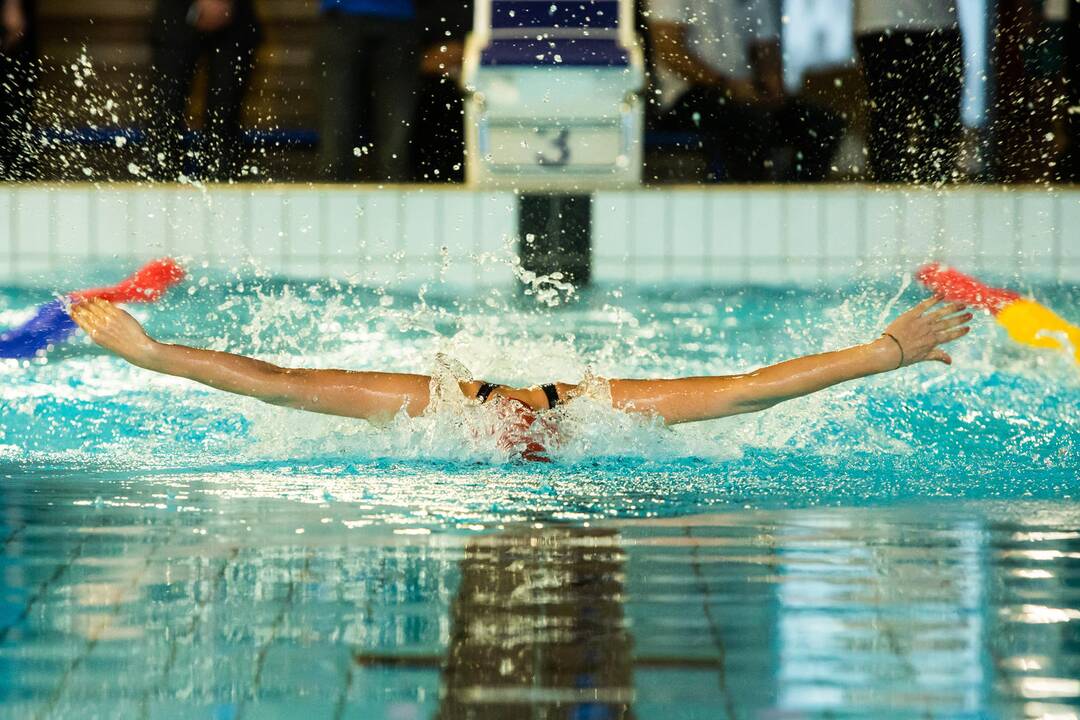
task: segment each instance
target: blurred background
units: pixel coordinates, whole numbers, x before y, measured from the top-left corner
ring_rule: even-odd
[[[475,22],[472,2],[460,0],[62,0],[3,0],[2,103],[0,110],[0,176],[12,180],[196,179],[262,181],[462,182],[465,177],[462,63],[464,43]],[[634,30],[646,67],[643,183],[875,181],[884,182],[1074,182],[1080,171],[1080,2],[1070,0],[636,0]]]

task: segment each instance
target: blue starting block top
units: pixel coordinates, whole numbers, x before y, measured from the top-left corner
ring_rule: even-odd
[[[614,40],[586,39],[533,40],[527,39],[501,40],[495,39],[481,53],[480,63],[484,66],[553,66],[624,67],[629,65],[629,54]]]
[[[490,0],[490,41],[480,54],[480,66],[566,66],[627,67],[631,61],[628,53],[618,40],[620,7],[618,0]]]
[[[492,0],[491,15],[491,26],[493,30],[550,28],[559,29],[617,29],[619,21],[619,0]]]

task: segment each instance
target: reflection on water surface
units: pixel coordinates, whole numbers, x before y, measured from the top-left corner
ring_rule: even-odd
[[[299,502],[289,497],[219,497],[214,487],[193,479],[178,490],[175,478],[100,479],[8,473],[1,487],[0,717],[60,717],[717,718],[876,716],[905,717],[1078,717],[1080,705],[1080,508],[1073,502],[929,502],[888,507],[732,510],[679,517],[582,522],[484,522],[463,529],[441,522],[391,521],[377,502]]]

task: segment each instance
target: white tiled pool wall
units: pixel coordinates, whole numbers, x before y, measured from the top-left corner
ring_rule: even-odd
[[[341,277],[367,283],[412,285],[441,280],[458,286],[506,286],[514,281],[508,260],[516,246],[517,200],[513,193],[413,186],[393,188],[282,185],[189,187],[6,185],[0,191],[0,282],[30,285],[47,284],[52,273],[168,254],[220,266],[253,261],[264,270],[291,277]],[[942,259],[965,269],[1060,282],[1080,282],[1080,189],[958,187],[940,190],[903,187],[845,186],[773,187],[670,188],[598,193],[594,196],[593,258],[595,278],[605,282],[809,283],[894,273],[929,259]]]

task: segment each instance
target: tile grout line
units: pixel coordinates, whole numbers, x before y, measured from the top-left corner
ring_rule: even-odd
[[[663,277],[666,282],[671,282],[672,278],[673,262],[674,222],[673,195],[665,193],[664,198],[663,219],[664,217],[664,256],[662,261]]]
[[[705,279],[711,282],[715,279],[715,259],[716,255],[715,248],[715,235],[714,230],[715,220],[714,215],[715,209],[713,204],[704,192],[702,195],[702,214],[703,232],[705,236],[705,247],[704,256],[701,261],[706,268]]]
[[[280,245],[279,250],[278,264],[281,272],[285,272],[291,258],[293,249],[292,244],[292,230],[291,226],[292,216],[289,198],[287,192],[283,189],[278,191],[279,207],[279,221],[280,225],[279,238]]]
[[[353,257],[355,273],[359,274],[365,265],[362,250],[367,248],[368,212],[367,195],[355,188],[352,205],[352,212],[357,219],[355,243]]]
[[[824,283],[827,277],[828,257],[828,253],[827,240],[828,234],[826,206],[818,196],[815,200],[817,211],[818,243],[818,283]]]
[[[88,256],[92,259],[96,261],[100,260],[100,252],[99,205],[97,201],[97,194],[94,193],[93,186],[88,186],[86,190],[87,208],[87,234]]]
[[[330,223],[328,222],[329,216],[329,203],[326,194],[322,193],[316,191],[317,212],[318,222],[318,231],[315,240],[317,242],[319,275],[325,277],[328,271],[327,244],[327,235],[329,231]]]
[[[979,258],[983,254],[985,245],[985,229],[984,218],[985,206],[982,194],[975,195],[975,208],[973,221],[975,233],[974,242],[974,246],[972,249],[972,254]],[[982,262],[977,260],[974,264],[977,270],[981,272],[983,268]]]
[[[749,251],[750,247],[749,224],[749,196],[743,194],[739,205],[740,233],[740,243],[742,247],[742,251],[740,259],[740,272],[743,283],[748,283],[750,278],[750,272]]]
[[[35,604],[41,600],[47,593],[52,585],[60,579],[72,566],[75,561],[81,556],[87,541],[84,536],[65,561],[57,566],[50,577],[40,583],[36,591],[24,604],[23,609],[13,622],[0,628],[0,644],[6,641],[8,635],[28,618]]]
[[[1053,206],[1053,225],[1055,230],[1054,234],[1052,250],[1052,262],[1055,268],[1055,279],[1057,283],[1062,283],[1064,279],[1063,268],[1063,250],[1064,246],[1063,227],[1064,212],[1063,205],[1063,193],[1059,192],[1055,192]]]
[[[9,237],[8,250],[10,263],[9,266],[13,276],[19,265],[19,256],[16,247],[18,220],[21,215],[21,211],[22,205],[19,191],[14,187],[9,187],[8,191],[9,203],[8,223],[9,231]]]
[[[1019,275],[1023,269],[1022,256],[1022,233],[1020,227],[1020,221],[1022,214],[1020,200],[1016,192],[1012,192],[1011,197],[1013,248],[1012,259],[1013,257],[1013,270],[1015,274]]]
[[[58,214],[56,211],[56,194],[51,189],[46,191],[48,220],[47,221],[47,266],[50,271],[55,270],[57,265],[56,260],[57,250],[57,236]]]
[[[254,698],[260,687],[263,668],[272,643],[276,640],[281,627],[294,602],[298,585],[308,578],[311,559],[310,548],[304,558],[304,562],[299,572],[300,577],[299,581],[290,577],[288,588],[278,613],[271,624],[269,635],[256,654],[255,671],[253,676],[250,696]],[[242,720],[246,710],[247,703],[242,699],[232,720]]]
[[[481,245],[484,228],[484,219],[482,210],[480,193],[473,195],[473,210],[474,224],[476,227],[476,232],[473,239],[473,262],[470,263],[472,272],[474,286],[480,286],[480,274],[478,258],[481,253]],[[513,234],[518,237],[518,247],[514,249],[516,253],[520,248],[524,238],[520,237],[520,221],[515,229]],[[520,202],[520,196],[518,196],[518,202]]]
[[[239,546],[232,546],[226,558],[222,560],[219,570],[214,573],[214,580],[209,593],[204,597],[196,601],[196,607],[190,618],[187,626],[181,633],[181,637],[192,637],[202,622],[205,609],[212,599],[216,599],[229,568],[239,555]],[[167,680],[175,664],[178,649],[177,638],[173,638],[169,648],[169,654],[160,674],[161,683]],[[143,694],[140,704],[140,717],[145,718],[149,717],[150,690],[146,690]]]
[[[136,197],[135,193],[124,193],[125,217],[125,237],[127,253],[129,257],[134,257],[135,253],[135,240],[136,234],[133,220],[134,214],[132,210],[133,202],[133,198]]]
[[[449,250],[446,238],[445,218],[446,214],[445,204],[446,200],[445,193],[440,192],[435,195],[436,205],[436,234],[434,240],[436,247],[436,257],[434,271],[430,276],[436,279],[441,278],[443,274],[442,259],[444,252],[448,254]]]
[[[403,190],[398,190],[396,194],[395,213],[395,241],[396,253],[395,264],[399,275],[403,274],[408,270],[407,255],[406,228],[406,204],[411,201],[412,196]]]
[[[34,718],[41,718],[49,715],[60,700],[72,675],[79,669],[96,648],[103,634],[119,614],[120,607],[123,603],[122,591],[116,595],[107,619],[94,629],[81,654],[72,661],[65,670],[42,710],[36,714]],[[161,548],[165,547],[176,533],[177,527],[173,526],[165,537],[151,547],[143,559],[143,565],[128,580],[127,589],[134,589],[148,570],[156,554]]]
[[[27,524],[23,524],[9,533],[0,544],[0,549],[6,549],[7,546],[13,542],[25,531],[28,526]]]

